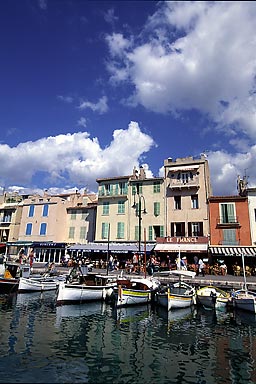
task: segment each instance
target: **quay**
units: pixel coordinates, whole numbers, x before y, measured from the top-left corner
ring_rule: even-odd
[[[205,274],[204,276],[200,275],[193,278],[182,277],[182,281],[194,286],[196,288],[198,288],[209,285],[213,285],[221,289],[230,291],[234,290],[238,290],[244,288],[244,276],[236,276],[228,274],[226,275],[211,275]],[[153,276],[164,284],[172,283],[177,282],[178,277],[174,275],[170,275],[168,271],[164,271],[160,272],[155,272]],[[247,289],[256,292],[256,276],[246,276]],[[140,276],[144,276],[144,273],[138,274],[134,272],[127,274],[124,269],[117,270],[109,272],[109,274],[114,274],[119,275],[122,273],[123,277]],[[35,263],[33,266],[33,274],[42,273],[45,271],[45,263]],[[65,267],[56,265],[57,272],[61,274],[66,274],[69,272],[70,268]],[[93,268],[92,272],[95,273],[104,274],[108,273],[106,269]],[[147,277],[149,276],[147,273]]]

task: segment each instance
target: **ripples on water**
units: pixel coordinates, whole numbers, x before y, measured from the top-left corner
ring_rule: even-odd
[[[139,383],[152,384],[224,384],[228,383],[241,384],[249,384],[256,383],[255,359],[256,355],[256,320],[254,315],[243,312],[216,312],[200,308],[173,311],[168,313],[165,309],[146,306],[138,306],[117,310],[105,304],[100,303],[55,307],[55,292],[21,294],[10,296],[0,296],[0,372],[0,383],[85,383],[106,384],[110,383],[127,384]]]

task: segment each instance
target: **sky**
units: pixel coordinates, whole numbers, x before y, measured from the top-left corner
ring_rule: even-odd
[[[213,196],[237,195],[237,177],[247,177],[248,187],[256,187],[256,37],[255,33],[256,15],[256,2],[236,1],[183,1],[179,2],[137,1],[34,0],[9,0],[0,2],[0,191],[16,191],[20,193],[40,192],[46,189],[51,193],[62,193],[75,190],[97,192],[97,178],[131,175],[134,167],[144,166],[148,177],[163,176],[163,161],[170,157],[174,159],[191,156],[198,159],[204,152],[209,162]]]

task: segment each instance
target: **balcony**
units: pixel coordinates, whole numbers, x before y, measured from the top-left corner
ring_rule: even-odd
[[[240,228],[241,226],[241,224],[239,222],[239,221],[238,217],[234,216],[224,217],[221,216],[216,219],[216,228]]]
[[[170,181],[168,185],[168,189],[169,188],[172,190],[191,189],[198,189],[200,188],[199,181],[198,177],[194,177],[192,180],[174,179],[170,179]]]

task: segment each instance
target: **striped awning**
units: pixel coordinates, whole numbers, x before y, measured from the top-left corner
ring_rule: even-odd
[[[256,247],[250,246],[244,246],[246,247],[238,246],[231,247],[227,246],[211,246],[209,247],[209,251],[212,255],[221,256],[243,256],[241,255],[248,256],[256,256]]]

